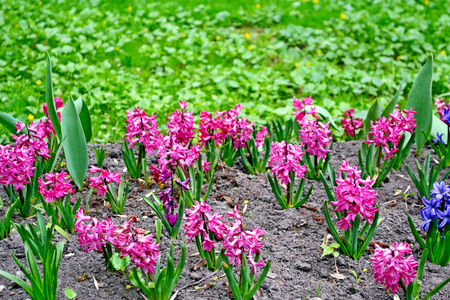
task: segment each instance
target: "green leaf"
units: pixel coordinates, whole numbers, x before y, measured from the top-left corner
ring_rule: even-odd
[[[72,299],[76,297],[77,294],[72,290],[68,288],[65,288],[65,294],[68,299]]]
[[[116,270],[120,270],[124,271],[127,266],[131,263],[130,256],[128,255],[123,258],[120,257],[119,253],[116,252],[110,259],[110,261]]]
[[[80,96],[74,103],[76,107],[82,126],[85,137],[87,143],[91,140],[92,136],[91,121],[89,110],[87,106]]]
[[[447,135],[448,137],[447,128],[448,127],[444,122],[434,115],[432,117],[432,126],[431,130],[430,135],[434,137],[437,137],[437,133],[442,134],[444,135],[442,137],[443,141],[447,141]]]
[[[15,124],[19,122],[21,122],[20,121],[8,114],[3,112],[0,112],[0,124],[1,124],[12,133],[15,134],[17,134],[17,130]],[[23,129],[22,129],[21,133],[26,133],[27,131],[27,129],[25,128]]]
[[[333,117],[328,110],[320,106],[316,105],[312,105],[305,108],[310,111],[311,111],[313,106],[314,108],[315,106],[315,111],[320,115],[325,118],[327,122],[330,122],[331,126],[335,128],[335,129],[339,129],[339,128],[334,121]],[[312,108],[311,109],[307,109],[310,108]]]
[[[64,237],[69,241],[70,241],[70,239],[66,231],[59,226],[54,224],[55,229]]]
[[[45,95],[46,103],[48,108],[48,112],[49,116],[58,138],[61,142],[62,137],[62,133],[61,126],[56,110],[55,102],[54,99],[52,79],[52,70],[50,57],[48,53],[47,54],[48,60],[46,78],[45,91]]]
[[[70,174],[74,181],[80,189],[82,188],[84,179],[88,168],[88,155],[86,142],[80,120],[74,104],[71,98],[68,99],[62,114],[62,123],[63,145],[68,169]]]
[[[364,134],[365,136],[369,133],[371,124],[370,125],[370,121],[374,121],[375,122],[381,115],[381,106],[377,99],[370,108],[367,115],[366,119],[364,121]]]
[[[431,94],[433,70],[433,57],[432,54],[418,74],[411,90],[406,105],[406,109],[414,108],[412,109],[417,112],[414,116],[416,120],[416,126],[415,131],[420,133],[423,131],[427,136],[430,134],[432,126],[432,101]],[[419,154],[420,153],[425,143],[426,139],[423,134],[416,134],[415,140]]]
[[[394,111],[396,105],[397,105],[400,95],[402,89],[402,85],[403,83],[401,82],[396,95],[395,95],[393,99],[389,104],[384,110],[381,115],[381,117],[386,117]]]

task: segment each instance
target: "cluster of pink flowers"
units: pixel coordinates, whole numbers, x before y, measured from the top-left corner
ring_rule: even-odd
[[[71,194],[74,192],[70,183],[70,179],[68,179],[68,174],[63,171],[62,172],[53,174],[53,172],[46,173],[44,176],[44,179],[40,178],[38,180],[39,184],[39,188],[38,192],[42,195],[46,203],[50,203],[58,200],[66,196],[70,192]],[[73,202],[73,198],[71,195],[69,199]]]
[[[371,258],[373,265],[373,271],[375,279],[375,282],[379,282],[385,285],[386,290],[395,293],[399,290],[398,283],[402,277],[407,287],[416,277],[417,272],[415,269],[418,264],[415,260],[411,250],[406,242],[397,245],[397,241],[387,249],[383,249],[377,244],[376,244],[373,258]],[[409,256],[405,258],[405,254],[409,254]]]
[[[85,215],[83,210],[79,209],[76,215],[77,220],[75,224],[75,231],[77,234],[80,245],[86,253],[95,250],[103,252],[103,248],[109,241],[122,258],[128,255],[132,263],[144,270],[145,274],[151,273],[155,274],[155,269],[159,255],[159,246],[156,242],[152,241],[153,235],[145,235],[145,229],[133,227],[132,223],[137,221],[137,217],[132,217],[117,228],[114,223],[107,218],[101,222],[94,218]]]
[[[0,145],[0,185],[8,185],[13,184],[16,191],[19,190],[23,190],[25,184],[29,184],[31,178],[35,169],[34,164],[35,159],[34,154],[30,148],[22,147],[16,147],[13,145]]]
[[[18,136],[13,135],[15,142],[15,147],[23,147],[28,148],[36,155],[42,157],[46,159],[50,158],[50,149],[48,148],[49,134],[48,128],[46,123],[42,120],[37,123],[31,122],[28,128],[28,134],[22,134]],[[19,122],[15,124],[18,134],[27,126],[24,124]]]
[[[252,256],[256,254],[260,255],[260,249],[264,244],[259,240],[265,232],[258,228],[254,228],[250,231],[242,231],[242,219],[238,212],[236,206],[233,211],[228,213],[228,217],[232,217],[235,218],[235,222],[231,222],[230,225],[226,227],[224,239],[222,242],[223,247],[225,250],[224,254],[229,258],[230,264],[237,266],[241,265],[241,255],[244,254],[251,267],[251,274],[256,273],[257,267],[262,267],[265,265],[263,260],[256,262]]]
[[[445,102],[443,99],[435,98],[435,102],[434,103],[438,111],[438,113],[441,119],[442,119],[444,115],[444,111],[446,110],[450,110],[450,102]]]
[[[121,173],[119,172],[116,173],[105,170],[92,165],[91,164],[89,171],[91,173],[95,173],[100,172],[100,176],[94,176],[89,178],[90,187],[95,188],[98,190],[98,195],[102,196],[106,196],[105,195],[108,189],[108,184],[112,182],[117,183],[115,184],[120,184],[121,180]]]
[[[264,141],[265,137],[270,137],[270,135],[267,128],[263,125],[260,131],[256,133],[255,138],[255,144],[257,148],[261,148],[264,144]]]
[[[362,118],[354,118],[354,109],[352,108],[350,109],[345,111],[343,115],[344,118],[341,121],[342,127],[343,127],[346,134],[353,137],[355,136],[357,130],[363,127],[363,122]]]
[[[122,258],[128,255],[132,263],[133,263],[139,268],[143,269],[145,274],[151,273],[155,274],[155,268],[159,255],[159,244],[153,241],[153,235],[145,235],[145,229],[135,227],[131,224],[138,221],[136,217],[130,217],[129,220],[114,230],[114,235],[108,238],[108,241],[115,247],[116,251],[119,251]]]
[[[320,158],[325,159],[327,155],[331,152],[330,147],[330,143],[332,139],[331,131],[328,122],[324,124],[318,121],[319,117],[318,113],[315,110],[315,106],[312,106],[310,110],[306,110],[307,105],[312,105],[313,100],[311,96],[310,96],[300,100],[299,100],[294,97],[293,105],[295,109],[294,115],[296,120],[301,127],[299,134],[301,140],[300,145],[309,155],[314,155]],[[307,118],[309,114],[311,117]]]
[[[169,130],[168,134],[172,136],[173,141],[178,144],[186,145],[189,144],[190,140],[194,138],[195,131],[194,126],[195,122],[194,120],[193,113],[189,112],[190,111],[183,112],[187,107],[186,101],[181,101],[178,103],[181,109],[182,110],[176,110],[168,119],[167,126]]]
[[[186,210],[188,217],[182,218],[187,222],[184,226],[190,242],[195,236],[201,236],[203,240],[201,248],[205,251],[211,252],[212,248],[216,249],[215,241],[211,240],[209,234],[212,233],[217,241],[221,241],[222,245],[225,250],[224,254],[229,258],[229,263],[238,267],[241,263],[242,253],[246,257],[247,261],[251,266],[252,274],[256,273],[258,267],[262,267],[265,265],[263,260],[256,262],[253,256],[260,253],[260,249],[264,244],[259,240],[265,232],[258,228],[252,228],[252,231],[242,231],[242,220],[235,206],[234,211],[227,214],[231,218],[235,218],[235,222],[231,222],[229,227],[221,220],[223,216],[218,214],[217,210],[214,214],[210,214],[211,210],[208,204],[203,201],[200,203],[196,202],[191,210]]]
[[[316,156],[319,158],[326,159],[327,155],[331,152],[330,147],[330,143],[332,139],[331,131],[328,123],[323,124],[316,119],[307,120],[307,118],[303,118],[305,119],[298,121],[302,128],[299,132],[300,140],[301,138],[300,147],[301,145],[307,154]]]
[[[369,144],[375,143],[375,147],[380,147],[386,153],[382,160],[386,160],[388,157],[393,158],[395,153],[399,150],[398,145],[405,132],[413,133],[414,129],[416,126],[414,115],[417,113],[412,109],[409,111],[405,109],[400,112],[397,108],[389,116],[389,118],[381,117],[375,122],[371,121],[370,131],[367,136],[367,140],[363,142]]]
[[[132,110],[127,111],[127,119],[126,121],[128,125],[125,126],[127,132],[125,135],[125,140],[129,143],[127,148],[131,148],[138,143],[140,143],[145,147],[147,151],[151,151],[156,148],[153,142],[154,138],[160,135],[158,128],[158,124],[156,120],[156,115],[147,116],[144,110],[136,107],[134,111]]]
[[[237,104],[234,109],[230,109],[229,111],[215,111],[216,116],[214,119],[211,113],[207,112],[200,112],[199,137],[199,143],[203,147],[206,143],[214,138],[216,145],[220,145],[230,136],[234,144],[234,149],[246,147],[248,141],[251,137],[253,130],[254,123],[250,122],[246,119],[238,117],[243,107],[239,104]]]
[[[361,171],[354,167],[350,167],[345,160],[338,171],[343,172],[347,172],[347,176],[343,178],[342,173],[341,174],[339,179],[336,179],[337,187],[334,187],[336,196],[335,201],[330,203],[335,206],[335,211],[346,211],[346,216],[342,216],[341,220],[337,224],[340,230],[343,229],[346,231],[352,227],[351,222],[354,221],[358,213],[360,214],[360,219],[363,220],[365,218],[371,225],[375,214],[378,210],[375,206],[375,199],[377,196],[372,188],[374,181],[369,178],[364,181],[361,177]]]
[[[270,156],[268,164],[271,168],[271,172],[275,177],[279,179],[282,184],[287,184],[291,183],[289,173],[292,171],[296,177],[304,179],[304,176],[308,168],[304,165],[301,165],[302,157],[304,153],[299,145],[288,144],[284,141],[279,142],[274,142],[272,145]]]

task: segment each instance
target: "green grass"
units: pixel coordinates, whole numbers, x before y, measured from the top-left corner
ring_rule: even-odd
[[[327,108],[337,117],[346,109],[365,110],[377,98],[384,104],[391,99],[402,80],[407,83],[402,95],[403,100],[407,95],[415,75],[431,52],[435,57],[435,74],[432,91],[435,95],[450,91],[450,7],[447,1],[432,1],[426,6],[423,1],[394,0],[388,1],[318,1],[245,1],[173,1],[41,1],[0,0],[0,110],[8,112],[24,121],[28,114],[42,117],[41,107],[44,101],[45,53],[49,52],[52,58],[55,94],[65,100],[71,95],[85,99],[92,114],[95,141],[102,142],[120,139],[123,135],[126,110],[137,106],[158,114],[160,123],[176,108],[179,100],[189,101],[188,109],[196,113],[202,110],[224,110],[239,102],[244,106],[244,113],[253,121],[259,122],[292,114],[292,97],[312,95],[316,103]]]

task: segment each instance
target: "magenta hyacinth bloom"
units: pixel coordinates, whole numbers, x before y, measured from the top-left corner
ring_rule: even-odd
[[[261,148],[264,144],[264,141],[265,137],[270,137],[270,135],[267,128],[263,125],[260,131],[256,133],[255,138],[255,144],[257,148]]]
[[[156,115],[147,116],[144,110],[139,108],[135,107],[135,111],[131,110],[127,111],[127,125],[124,127],[127,129],[127,133],[125,135],[125,141],[129,142],[128,148],[132,148],[135,144],[140,143],[146,148],[147,152],[154,150],[154,145],[153,141],[156,137],[160,135],[158,128],[158,124],[156,120]]]
[[[194,126],[195,122],[194,120],[193,113],[189,112],[190,111],[182,112],[186,109],[187,105],[186,101],[182,101],[178,103],[181,109],[181,111],[177,110],[168,118],[169,122],[167,122],[167,126],[169,130],[167,134],[173,136],[175,142],[180,144],[185,145],[189,144],[189,141],[194,138],[195,131]]]
[[[444,110],[446,109],[450,109],[450,102],[445,102],[443,99],[435,98],[435,102],[434,103],[438,111],[438,113],[441,119],[443,118],[444,114]]]
[[[350,167],[347,161],[344,161],[339,171],[342,172],[347,172],[347,176],[343,179],[342,173],[339,179],[336,179],[337,187],[334,187],[336,196],[334,202],[330,203],[335,206],[335,211],[339,211],[346,212],[346,217],[342,216],[341,220],[337,224],[340,230],[343,229],[346,231],[352,227],[351,222],[354,221],[358,213],[360,214],[360,219],[363,220],[364,218],[371,224],[378,209],[374,206],[376,205],[375,198],[378,196],[372,188],[374,181],[369,178],[364,181],[361,177],[361,171],[354,167]]]
[[[414,116],[416,112],[412,110],[403,110],[400,112],[397,108],[389,116],[389,118],[381,117],[375,122],[371,121],[370,131],[367,136],[367,140],[363,142],[369,144],[375,144],[375,147],[381,147],[385,154],[382,159],[393,158],[395,153],[399,150],[398,145],[405,132],[413,133],[414,129],[416,126]]]
[[[354,109],[352,108],[350,109],[345,111],[343,115],[343,117],[345,118],[341,119],[342,128],[343,127],[346,134],[350,136],[354,137],[357,130],[363,127],[363,122],[362,118],[354,118]]]
[[[371,259],[373,264],[373,271],[375,279],[375,282],[379,282],[385,285],[386,290],[395,293],[399,291],[398,283],[402,277],[407,287],[416,277],[417,272],[415,269],[418,264],[415,260],[411,250],[406,242],[397,245],[397,241],[387,249],[383,249],[376,243],[375,248],[374,255]],[[410,256],[405,257],[406,253]]]
[[[87,254],[90,251],[96,250],[102,253],[102,246],[106,245],[106,237],[112,237],[114,232],[115,228],[114,222],[111,222],[107,217],[105,221],[100,222],[95,218],[90,217],[85,215],[83,209],[79,209],[75,216],[77,220],[74,227],[77,234],[80,245],[84,250]]]
[[[0,185],[13,185],[15,190],[23,190],[24,186],[25,185],[30,183],[30,179],[33,175],[33,171],[35,170],[34,163],[35,160],[34,153],[30,148],[24,147],[17,147],[13,145],[0,145]]]
[[[121,173],[119,172],[116,173],[96,167],[91,165],[89,171],[91,173],[95,173],[100,172],[100,176],[94,176],[89,178],[89,183],[90,187],[95,188],[98,190],[98,195],[102,196],[106,196],[105,195],[108,189],[108,184],[112,182],[117,183],[115,184],[120,184],[121,180]]]
[[[39,188],[38,192],[42,195],[46,203],[49,203],[57,201],[65,197],[69,192],[72,194],[73,190],[68,177],[69,176],[66,172],[62,171],[63,172],[53,174],[53,172],[51,172],[44,174],[44,179],[40,178],[38,180],[39,184]],[[71,195],[70,198],[71,202],[73,202],[73,198]]]
[[[307,169],[306,165],[301,165],[302,157],[304,153],[299,145],[287,144],[284,141],[280,142],[273,142],[268,164],[271,168],[271,173],[283,184],[287,184],[291,183],[289,175],[290,171],[294,172],[295,176],[303,179]]]

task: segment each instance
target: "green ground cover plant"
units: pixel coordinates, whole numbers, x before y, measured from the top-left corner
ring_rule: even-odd
[[[336,117],[352,106],[358,112],[366,110],[376,98],[385,107],[401,81],[406,81],[399,100],[401,105],[412,85],[414,75],[432,52],[438,67],[433,75],[433,97],[448,91],[450,83],[450,47],[446,40],[450,33],[450,8],[447,1],[337,1],[325,0],[301,1],[285,0],[275,1],[186,1],[172,0],[161,3],[144,1],[32,1],[0,0],[0,103],[2,110],[22,121],[43,116],[39,109],[45,101],[46,51],[52,56],[55,96],[66,99],[70,96],[84,99],[92,115],[93,142],[119,141],[125,131],[122,123],[126,111],[136,105],[146,110],[158,112],[158,120],[164,120],[181,100],[190,102],[194,116],[201,110],[226,110],[238,103],[242,104],[251,121],[262,124],[274,117],[287,116],[291,113],[291,98],[316,94],[315,103],[326,108]],[[5,129],[0,130],[0,140],[6,141]]]

